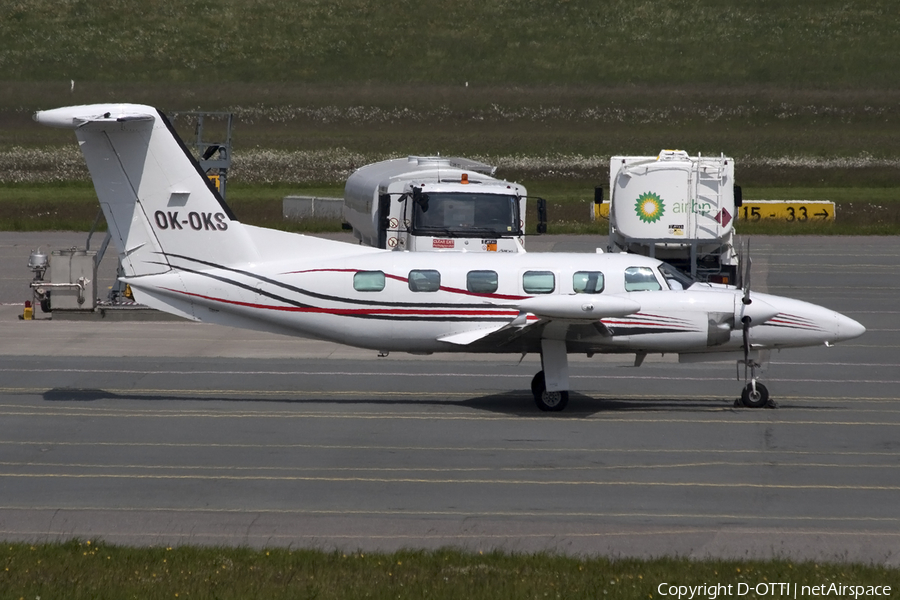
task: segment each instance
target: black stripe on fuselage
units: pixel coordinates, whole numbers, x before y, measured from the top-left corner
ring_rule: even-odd
[[[318,307],[287,298],[267,291],[262,290],[254,286],[236,281],[222,276],[213,274],[208,272],[191,269],[184,267],[175,267],[182,271],[210,278],[269,298],[293,306],[300,308],[318,308]]]
[[[301,288],[273,279],[247,271],[233,268],[207,261],[182,255],[164,253],[166,257],[172,257],[186,260],[230,272],[243,275],[280,288],[317,299],[366,306],[437,308],[483,308],[510,309],[514,307],[497,306],[489,307],[482,303],[478,304],[472,303],[461,304],[447,303],[433,303],[393,302],[355,299],[323,294]],[[205,272],[190,269],[185,267],[175,266],[170,263],[171,267],[200,275],[213,277]],[[243,286],[247,288],[258,292],[257,288]],[[217,278],[224,282],[229,280]]]

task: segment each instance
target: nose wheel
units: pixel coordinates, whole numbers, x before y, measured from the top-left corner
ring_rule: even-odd
[[[767,387],[758,381],[757,376],[757,371],[760,367],[759,363],[748,358],[746,361],[738,361],[738,365],[743,363],[745,367],[744,380],[748,381],[742,391],[740,400],[736,400],[734,404],[735,407],[743,406],[749,408],[762,408],[767,407],[776,408],[775,403],[771,401]]]
[[[741,402],[745,407],[752,408],[763,408],[769,403],[769,393],[766,386],[758,382],[754,381],[745,386],[741,395]]]
[[[569,395],[567,391],[557,391],[551,392],[546,390],[544,371],[540,371],[534,377],[531,384],[531,388],[535,402],[538,408],[543,411],[563,411],[567,404]]]

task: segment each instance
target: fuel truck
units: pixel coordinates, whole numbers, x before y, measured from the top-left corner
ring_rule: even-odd
[[[522,185],[494,178],[496,167],[464,158],[410,156],[366,165],[355,171],[347,180],[344,194],[343,217],[360,243],[378,248],[408,251],[524,252],[526,189]],[[538,198],[538,233],[546,232],[546,202]]]

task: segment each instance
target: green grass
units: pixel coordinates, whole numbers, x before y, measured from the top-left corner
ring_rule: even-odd
[[[317,153],[358,166],[385,156],[413,154],[474,155],[510,166],[511,177],[548,178],[599,176],[611,154],[657,154],[662,148],[677,148],[706,155],[725,153],[737,159],[742,183],[772,186],[777,184],[900,186],[896,140],[900,118],[900,90],[802,90],[775,88],[716,88],[700,84],[675,87],[644,86],[613,88],[578,85],[550,88],[545,87],[493,86],[477,88],[375,84],[370,86],[281,84],[273,88],[237,83],[218,86],[191,84],[157,86],[84,82],[73,95],[61,84],[8,82],[4,89],[22,90],[5,98],[0,84],[0,153],[19,148],[74,147],[72,132],[37,126],[30,118],[33,109],[115,100],[148,103],[171,113],[195,108],[232,111],[235,115],[234,140],[235,156],[265,150]],[[179,119],[184,139],[192,140],[191,124]],[[526,157],[537,157],[549,168],[529,168]],[[288,172],[280,180],[291,181],[294,175]],[[9,177],[0,170],[0,180]]]
[[[900,30],[895,3],[888,0],[848,3],[843,0],[793,0],[786,2],[723,3],[717,0],[610,0],[601,4],[591,0],[479,2],[472,0],[438,4],[397,0],[375,3],[364,0],[309,0],[292,4],[274,0],[188,0],[179,3],[115,0],[104,4],[81,1],[30,0],[5,2],[0,9],[0,72],[9,80],[105,81],[110,82],[391,82],[395,83],[568,85],[576,82],[605,85],[710,83],[716,85],[780,85],[786,87],[818,87],[824,82],[847,89],[897,86],[894,74],[900,70]]]
[[[434,551],[400,551],[393,554],[304,550],[199,547],[153,548],[127,548],[94,541],[71,541],[66,543],[33,545],[13,543],[0,545],[0,599],[38,598],[97,599],[140,598],[144,600],[186,598],[247,599],[312,598],[457,599],[546,598],[631,600],[659,598],[658,585],[732,585],[732,593],[721,597],[737,597],[737,585],[777,582],[805,585],[839,584],[900,587],[900,569],[870,565],[798,563],[785,560],[695,561],[681,558],[639,559],[574,558],[546,553],[529,554],[473,553],[447,549]],[[745,599],[762,597],[750,592]]]
[[[366,0],[310,1],[288,4],[267,0],[190,0],[177,4],[115,0],[112,5],[34,0],[0,5],[0,149],[72,146],[71,132],[38,127],[29,118],[32,110],[71,104],[113,101],[145,102],[170,111],[197,109],[235,112],[235,157],[260,149],[332,154],[332,168],[311,176],[303,165],[284,161],[282,171],[261,181],[334,181],[350,167],[388,156],[431,154],[474,156],[509,165],[504,176],[524,180],[602,180],[604,158],[614,154],[654,154],[664,147],[736,157],[743,185],[900,187],[896,139],[900,130],[900,52],[900,14],[888,0],[852,3],[835,0],[797,0],[724,5],[716,0],[530,2],[459,2],[440,7],[401,0],[373,3]],[[20,181],[8,173],[0,166],[0,181]]]
[[[900,88],[894,73],[900,72],[900,15],[887,0],[850,4],[833,0],[797,0],[724,6],[719,1],[606,2],[464,2],[435,8],[405,0],[282,3],[271,0],[190,0],[179,4],[114,0],[113,5],[36,0],[0,5],[0,207],[0,227],[7,229],[84,229],[96,213],[89,197],[66,191],[77,203],[12,189],[7,184],[81,181],[88,178],[71,132],[36,126],[29,117],[33,110],[61,105],[125,100],[155,105],[170,113],[194,109],[234,112],[234,165],[230,178],[229,201],[246,222],[284,228],[297,228],[280,222],[280,196],[323,185],[337,190],[355,167],[386,158],[415,154],[461,155],[499,165],[498,176],[519,182],[551,201],[552,231],[599,233],[598,225],[585,222],[593,186],[607,184],[610,154],[654,154],[666,147],[707,155],[725,153],[736,158],[738,180],[748,198],[829,199],[843,204],[838,222],[822,231],[894,233],[900,224],[894,205],[900,196]],[[192,122],[181,116],[175,122],[188,144],[193,140]],[[336,229],[337,224],[317,223],[316,229]]]

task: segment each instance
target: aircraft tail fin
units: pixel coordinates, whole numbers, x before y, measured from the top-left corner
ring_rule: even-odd
[[[130,104],[100,104],[69,107],[37,112],[33,119],[42,124],[74,130],[94,183],[98,197],[127,277],[164,273],[174,267],[195,267],[199,264],[233,265],[251,262],[258,258],[258,252],[251,236],[237,219],[200,168],[165,116],[153,107]]]

